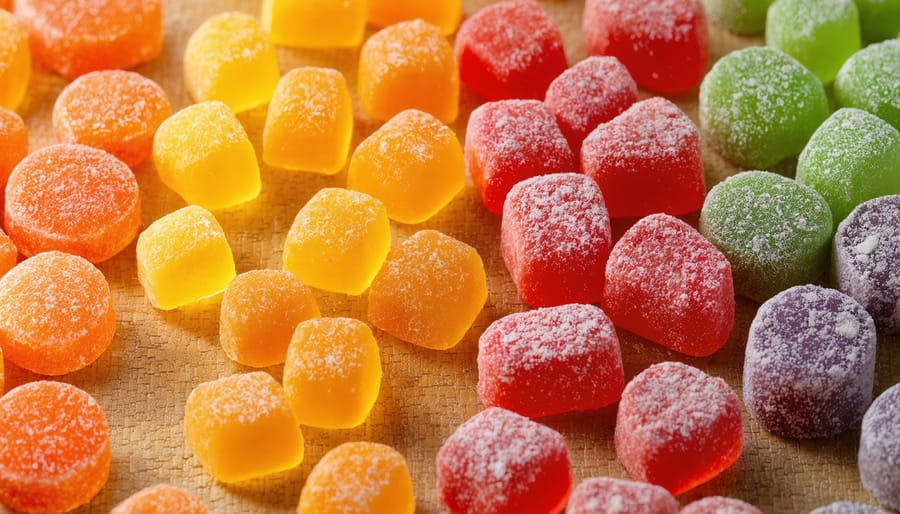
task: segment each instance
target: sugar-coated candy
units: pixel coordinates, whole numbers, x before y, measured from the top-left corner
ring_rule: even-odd
[[[263,145],[262,158],[265,163],[275,167],[333,175],[342,169],[347,159],[354,125],[351,96],[344,77],[340,71],[326,68],[302,67],[290,71],[281,78],[269,104],[263,135]]]
[[[900,82],[896,78],[900,73],[900,39],[891,39],[862,49],[846,60],[838,73],[834,83],[834,91],[838,104],[845,107],[854,107],[873,113],[900,130]]]
[[[754,506],[739,499],[717,496],[711,496],[690,503],[681,510],[679,514],[763,514],[761,510]]]
[[[11,13],[0,9],[0,108],[11,109],[16,109],[25,97],[32,70],[28,33]]]
[[[462,16],[462,0],[444,0],[440,2],[435,2],[427,0],[370,0],[368,21],[377,26],[388,26],[403,21],[421,19],[438,27],[443,35],[449,35],[456,31]]]
[[[229,358],[243,365],[254,367],[265,367],[284,363],[291,338],[297,325],[302,321],[321,316],[315,297],[299,278],[285,270],[250,270],[239,275],[229,283],[222,297],[219,331],[220,343]]]
[[[151,304],[158,309],[169,310],[193,303],[222,292],[235,276],[235,265],[231,250],[222,227],[210,212],[198,206],[188,206],[157,219],[139,235],[136,250],[136,257],[139,280]]]
[[[896,384],[878,396],[865,413],[862,424],[858,457],[858,464],[863,485],[880,503],[893,510],[900,510],[900,384]]]
[[[3,356],[2,347],[0,347],[0,396],[1,398],[5,391],[5,371],[3,361]]]
[[[706,71],[709,59],[709,38],[705,10],[700,0],[586,0],[583,18],[583,29],[588,53],[592,55],[610,55],[619,59],[628,69],[638,85],[651,90],[666,93],[684,93],[699,85]]]
[[[887,514],[886,512],[873,506],[865,504],[850,502],[836,502],[813,510],[808,514]]]
[[[699,98],[699,118],[704,134],[727,159],[746,168],[766,169],[788,158],[799,154],[815,130],[829,115],[828,101],[822,84],[815,75],[790,56],[772,47],[752,47],[730,53],[717,61],[701,83]]]
[[[582,304],[569,304],[507,315],[492,323],[478,339],[478,395],[483,405],[501,407],[532,418],[565,412],[599,409],[618,401],[625,384],[620,347],[613,323],[599,307]]]
[[[465,187],[465,165],[463,151],[454,131],[429,114],[418,110],[407,110],[398,114],[379,128],[357,146],[351,158],[347,178],[347,188],[366,193],[382,201],[390,218],[403,223],[420,223],[430,218],[443,208]]]
[[[584,141],[581,153],[581,170],[599,184],[607,203],[610,217],[638,217],[660,212],[677,215],[695,211],[702,206],[705,195],[704,170],[701,155],[699,130],[691,119],[672,102],[662,97],[655,97],[634,104],[617,117],[596,127]]]
[[[261,190],[260,172],[254,148],[243,127],[229,108],[223,102],[211,101],[189,106],[170,117],[159,126],[153,141],[153,161],[162,182],[172,189],[188,203],[199,205],[211,210],[223,209],[255,199]]]
[[[367,40],[360,51],[357,86],[360,103],[364,111],[371,117],[378,120],[387,120],[407,109],[416,109],[429,113],[445,123],[451,123],[457,118],[459,106],[459,71],[453,56],[453,49],[437,27],[421,20],[415,20],[397,23],[381,30]]]
[[[15,245],[5,232],[0,229],[0,279],[17,264],[18,256],[18,251]]]
[[[507,193],[516,183],[534,176],[555,173],[576,171],[577,164],[574,154],[553,115],[543,102],[535,100],[504,100],[482,104],[471,113],[466,130],[464,150],[466,166],[473,182],[479,190],[485,207],[496,214],[501,214]]]
[[[235,112],[245,111],[269,102],[280,78],[279,66],[274,48],[254,17],[239,12],[224,12],[208,19],[192,34],[187,43],[183,60],[185,85],[192,98],[198,103],[215,100],[223,102]]]
[[[455,38],[455,54],[459,67],[460,79],[468,88],[490,101],[506,99],[543,99],[550,83],[568,67],[560,30],[538,2],[531,0],[507,0],[484,7],[463,22]]]
[[[301,463],[304,453],[304,440],[297,421],[280,384],[267,373],[259,371],[234,375],[199,384],[189,395],[185,407],[184,429],[188,445],[197,459],[216,480],[225,483],[232,483],[259,477],[293,468]]]
[[[711,376],[692,366],[675,362],[664,362],[649,367],[635,377],[625,388],[619,406],[615,431],[616,450],[620,461],[633,478],[662,486],[675,495],[682,493],[710,480],[733,464],[740,456],[743,446],[743,433],[739,397],[723,379]]]
[[[274,44],[292,47],[326,48],[358,46],[363,41],[369,1],[365,0],[262,0],[262,27]]]
[[[654,214],[641,219],[628,230],[614,246],[607,262],[603,303],[605,311],[616,325],[675,351],[692,356],[708,356],[725,345],[734,322],[735,304],[730,264],[724,255],[687,223],[666,214]]]
[[[208,514],[208,510],[201,500],[189,491],[183,488],[166,484],[160,484],[147,487],[135,493],[111,510],[109,514]]]
[[[305,284],[320,289],[352,295],[359,295],[367,290],[384,262],[391,245],[390,222],[384,205],[378,200],[364,193],[338,188],[325,188],[318,191],[298,212],[286,237],[283,254],[283,268],[299,277]]]
[[[859,13],[862,42],[865,45],[878,42],[883,40],[896,39],[900,33],[900,1],[894,0],[855,0]]]
[[[768,8],[774,0],[704,0],[704,4],[710,20],[732,32],[743,35],[750,35],[762,33],[765,28],[766,17]]]
[[[651,484],[605,477],[584,479],[572,492],[566,510],[568,514],[679,514],[679,503],[665,488]]]
[[[500,245],[504,262],[522,299],[532,306],[550,306],[571,303],[598,303],[601,298],[606,263],[612,244],[610,224],[602,192],[595,181],[583,174],[569,173],[557,173],[532,177],[516,184],[507,195],[502,216]]]
[[[28,133],[24,122],[20,116],[15,112],[0,106],[0,191],[4,191],[9,177],[13,170],[26,156],[28,152]],[[0,78],[0,84],[4,83]]]
[[[106,69],[127,69],[155,59],[161,52],[163,41],[162,0],[17,0],[15,8],[16,15],[30,33],[31,49],[36,60],[52,71],[73,79],[88,72]]]
[[[833,228],[831,213],[827,202],[812,188],[791,179],[772,173],[760,171],[747,171],[730,177],[710,190],[701,211],[699,228],[702,234],[721,250],[731,263],[736,293],[760,302],[791,286],[814,282],[825,269]]]
[[[14,510],[26,513],[67,512],[87,503],[102,489],[108,479],[111,460],[109,426],[102,408],[87,392],[65,383],[50,381],[36,381],[19,386],[0,398],[0,503]]]
[[[399,339],[428,348],[442,350],[455,346],[463,337],[481,311],[487,299],[487,280],[482,259],[473,247],[435,230],[423,230],[414,234],[393,249],[373,282],[368,295],[368,320],[374,326]]]
[[[617,116],[638,100],[637,85],[623,64],[616,57],[602,56],[591,56],[576,64],[558,76],[548,87],[545,100],[545,104],[554,115],[559,126],[568,141],[573,152],[577,155],[585,138],[598,124],[606,122]]]
[[[396,450],[383,444],[368,442],[348,442],[334,448],[324,455],[311,471],[302,489],[297,514],[412,514],[415,510],[415,501],[411,476],[405,458]]]
[[[441,500],[453,513],[460,514],[557,514],[563,510],[571,487],[572,473],[568,452],[563,436],[557,431],[502,408],[490,407],[467,420],[442,444],[437,456],[437,486]]]
[[[363,322],[349,318],[316,318],[304,321],[297,325],[289,344],[283,379],[285,393],[299,424],[323,428],[338,429],[353,428],[363,423],[374,405],[380,390],[382,371],[378,346],[370,328]]]

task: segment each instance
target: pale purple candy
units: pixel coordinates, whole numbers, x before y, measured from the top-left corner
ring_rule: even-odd
[[[860,474],[863,485],[880,503],[894,510],[900,510],[900,384],[896,384],[880,395],[872,404],[863,418],[858,459]]]
[[[812,285],[795,286],[780,293],[763,304],[759,309],[750,327],[745,357],[743,384],[744,401],[751,416],[768,431],[784,437],[807,438],[831,436],[851,428],[863,415],[872,398],[876,343],[875,327],[871,317],[857,301],[839,291]]]
[[[900,195],[890,195],[872,199],[857,206],[845,220],[840,223],[833,241],[833,275],[837,288],[854,298],[865,307],[872,316],[878,330],[888,335],[900,335]]]
[[[887,513],[873,506],[865,504],[849,502],[838,502],[815,509],[809,513],[811,514],[887,514]]]

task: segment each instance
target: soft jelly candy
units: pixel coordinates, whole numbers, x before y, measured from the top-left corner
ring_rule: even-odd
[[[217,480],[224,483],[233,483],[294,468],[303,460],[304,440],[298,424],[280,384],[267,373],[259,371],[229,376],[198,385],[190,394],[186,402],[184,426],[188,446],[201,464]]]
[[[372,325],[402,340],[428,348],[442,350],[455,346],[470,328],[487,300],[487,280],[482,259],[474,248],[445,234],[432,230],[423,230],[414,234],[391,251],[383,267],[373,282],[368,295],[368,319]]]
[[[30,513],[67,512],[87,503],[102,489],[108,479],[111,459],[109,425],[101,406],[87,393],[69,384],[50,381],[38,381],[25,384],[10,391],[0,399],[0,503],[17,511]]]
[[[302,489],[297,514],[412,514],[415,510],[415,501],[411,476],[405,458],[393,448],[382,444],[367,442],[348,442],[334,448],[324,455],[311,471]]]
[[[855,0],[859,13],[862,41],[864,45],[890,39],[896,39],[900,31],[900,3],[896,0]]]
[[[26,94],[32,68],[28,34],[25,29],[10,12],[0,9],[0,108],[15,109],[19,106]]]
[[[183,61],[185,86],[196,103],[217,100],[223,102],[235,112],[242,112],[264,104],[270,100],[280,78],[280,71],[275,51],[256,19],[246,14],[235,12],[226,12],[214,16],[204,22],[191,36],[186,45]],[[203,135],[204,130],[197,130],[198,137]]]
[[[766,169],[788,158],[798,155],[814,131],[829,115],[828,101],[822,84],[815,75],[785,53],[770,47],[752,47],[730,53],[717,61],[701,83],[699,98],[699,114],[701,127],[709,141],[730,161],[747,168]]]
[[[382,265],[390,249],[391,241],[390,222],[384,205],[378,200],[364,193],[338,188],[326,188],[317,192],[298,212],[286,237],[283,254],[283,268],[299,277],[307,285],[324,290],[360,296],[369,287]]]
[[[615,443],[618,456],[625,469],[636,479],[659,485],[676,495],[691,489],[713,478],[733,464],[740,456],[743,446],[743,433],[739,397],[724,380],[711,376],[696,368],[677,362],[664,362],[649,367],[638,375],[626,386],[619,405],[615,431]]]
[[[522,299],[532,306],[549,306],[570,303],[597,303],[602,297],[602,288],[606,263],[612,244],[610,224],[602,192],[595,182],[585,175],[572,173],[559,173],[532,177],[513,186],[505,201],[501,225],[500,245],[504,262]]]
[[[900,74],[900,40],[893,39],[880,43],[871,45],[854,54],[841,66],[834,83],[834,91],[838,104],[845,107],[854,107],[873,113],[900,130],[900,83],[897,79]]]
[[[654,214],[641,219],[628,230],[614,246],[607,262],[603,304],[607,313],[616,325],[675,351],[692,356],[707,356],[721,348],[727,340],[734,322],[735,304],[730,264],[724,255],[687,223],[666,214]]]
[[[678,501],[665,489],[657,485],[605,477],[584,479],[572,492],[566,510],[567,514],[677,514],[679,509]]]
[[[538,2],[531,0],[508,0],[484,7],[463,22],[455,38],[455,56],[459,65],[460,79],[467,87],[489,101],[518,98],[543,100],[548,87],[553,80],[568,67],[560,30]]]
[[[192,105],[176,113],[160,125],[153,140],[153,159],[161,181],[180,195],[187,203],[199,205],[211,210],[223,209],[255,199],[261,190],[260,172],[254,148],[241,124],[225,104],[217,101],[212,101]]]
[[[596,127],[584,141],[581,153],[581,167],[583,172],[598,183],[606,200],[610,217],[637,217],[660,212],[678,215],[698,210],[702,206],[705,195],[704,169],[701,156],[699,131],[693,121],[672,102],[661,97],[655,97],[634,104],[617,117]]]
[[[274,44],[293,47],[329,48],[359,46],[364,36],[369,0],[263,0],[261,21],[263,29]]]
[[[15,245],[5,232],[0,229],[0,279],[17,264],[18,256],[18,251]]]
[[[166,484],[158,484],[140,490],[112,509],[109,514],[208,514],[208,510],[203,502],[186,489]]]
[[[704,4],[710,20],[732,32],[743,35],[751,35],[763,33],[765,26],[767,11],[773,0],[705,0]]]
[[[451,35],[459,25],[462,15],[462,0],[445,0],[438,2],[427,0],[370,0],[368,21],[377,26],[386,26],[403,21],[421,19],[438,27],[443,35]]]
[[[809,514],[887,514],[886,512],[873,506],[865,504],[850,502],[836,502],[813,510]]]
[[[346,162],[354,126],[351,96],[343,75],[337,70],[325,68],[305,67],[292,70],[281,78],[269,104],[263,135],[263,145],[262,158],[265,163],[276,167],[327,174],[338,173]]]
[[[139,236],[136,249],[138,277],[151,304],[158,309],[169,310],[193,303],[222,292],[235,276],[235,265],[231,250],[222,227],[211,213],[198,206],[188,206],[161,217],[145,229]]]
[[[517,514],[525,512],[536,514],[556,514],[562,511],[571,488],[572,472],[567,448],[563,436],[554,430],[505,409],[491,407],[474,416],[461,425],[442,445],[437,456],[437,485],[442,502],[455,514]]]
[[[900,384],[896,384],[878,396],[868,409],[863,417],[858,457],[860,477],[865,488],[881,503],[891,509],[900,510],[900,464],[897,459],[900,454]]]
[[[290,341],[285,362],[283,383],[287,399],[294,411],[299,424],[323,428],[353,428],[363,423],[374,405],[380,390],[382,371],[379,350],[373,334],[365,323],[351,318],[317,318],[301,322],[296,328]]]
[[[690,503],[681,510],[679,514],[763,514],[761,510],[752,505],[737,499],[718,496],[712,496],[695,501]]]
[[[517,183],[528,178],[545,174],[576,171],[577,166],[574,154],[551,112],[542,102],[535,100],[505,100],[483,104],[472,112],[467,125],[464,148],[466,165],[473,182],[479,190],[485,207],[496,214],[501,214],[507,193]]]
[[[9,177],[13,170],[26,156],[28,152],[28,133],[24,121],[17,113],[0,106],[0,191],[4,191]],[[4,83],[0,78],[0,84]]]
[[[238,275],[226,288],[222,299],[220,321],[220,343],[229,358],[243,365],[254,367],[265,367],[284,363],[288,347],[295,328],[301,321],[321,316],[318,305],[310,290],[294,274],[281,270],[254,270]]]
[[[381,30],[366,41],[360,52],[357,85],[360,103],[364,111],[371,117],[378,120],[388,120],[405,109],[415,109],[427,112],[445,123],[451,123],[457,118],[459,106],[459,72],[453,56],[453,50],[438,28],[421,20],[415,20],[398,23]]]

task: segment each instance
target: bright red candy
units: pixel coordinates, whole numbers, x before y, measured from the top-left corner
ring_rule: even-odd
[[[614,55],[628,68],[638,85],[651,90],[666,93],[683,93],[699,85],[707,69],[709,57],[709,38],[705,11],[701,0],[586,0],[583,20],[583,29],[589,55]]]
[[[543,99],[548,86],[554,78],[568,68],[560,30],[539,4],[533,0],[509,0],[484,7],[462,23],[456,37],[455,54],[459,66],[460,80],[469,88],[489,101],[516,98]]]
[[[593,180],[579,173],[558,173],[529,178],[512,187],[504,204],[501,226],[501,249],[504,261],[522,299],[531,306],[551,306],[572,303],[597,303],[602,299],[605,268],[612,244],[610,224],[601,190]]]
[[[704,168],[702,163],[699,130],[692,120],[673,103],[663,97],[655,97],[634,104],[624,112],[610,121],[597,126],[584,141],[581,154],[582,171],[597,182],[604,194],[611,218],[638,217],[660,212],[676,215],[692,212],[702,208],[705,196]]]
[[[676,499],[664,488],[650,484],[604,477],[584,479],[572,492],[567,507],[567,514],[678,514],[679,505]]]

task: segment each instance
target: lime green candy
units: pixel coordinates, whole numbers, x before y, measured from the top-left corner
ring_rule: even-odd
[[[765,27],[767,9],[774,0],[704,0],[705,7],[711,20],[728,30],[737,34],[749,35],[762,33]]]
[[[900,31],[900,0],[855,0],[859,11],[862,39],[864,44],[878,42],[883,40],[897,38]]]
[[[837,101],[841,106],[858,108],[873,113],[900,130],[900,40],[895,39],[866,47],[849,58],[840,70],[834,84],[834,90]]]

